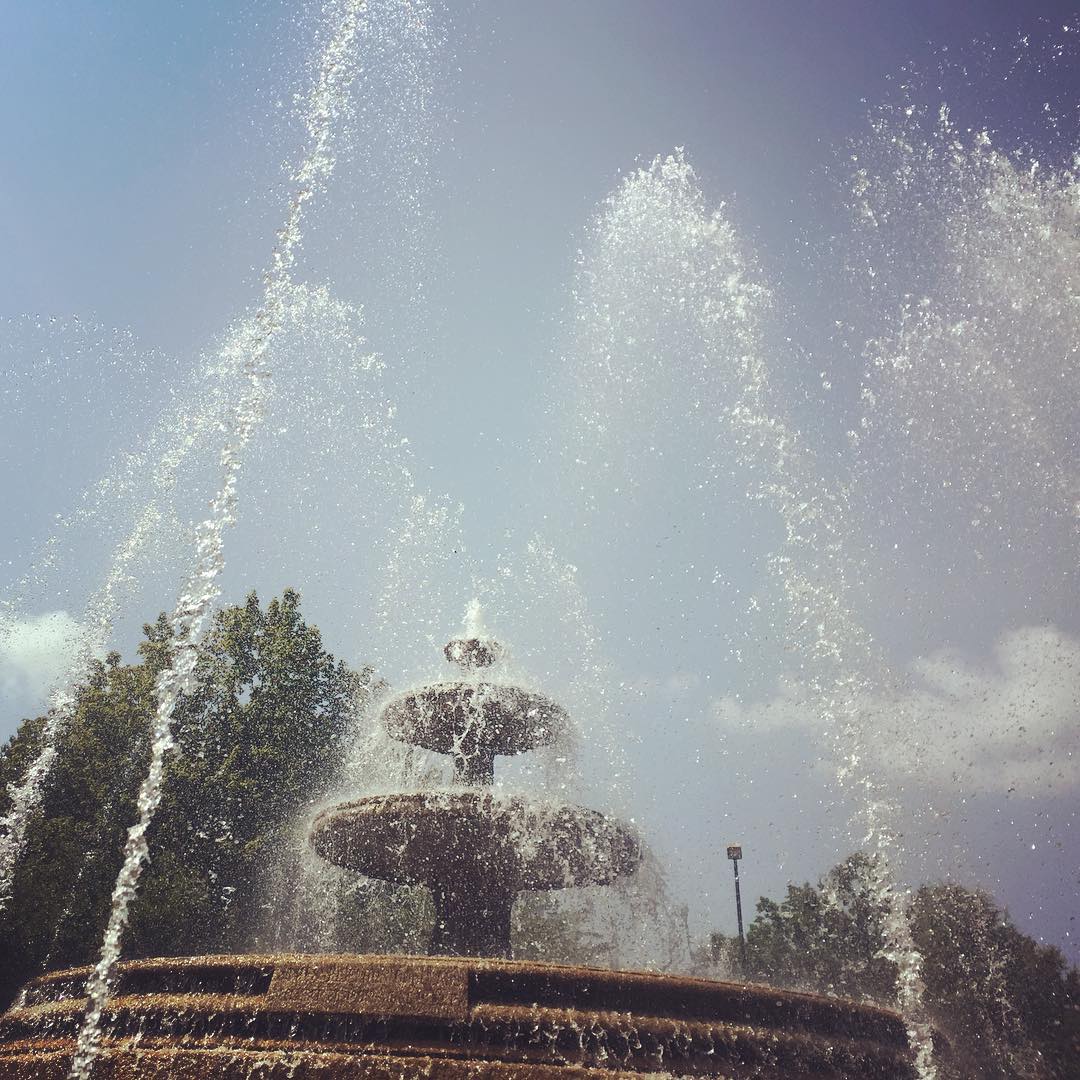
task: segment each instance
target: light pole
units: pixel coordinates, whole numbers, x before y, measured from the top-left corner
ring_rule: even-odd
[[[733,862],[738,930],[742,968],[745,977],[748,967],[747,956],[742,914],[739,868],[738,864],[742,857],[742,845],[728,845],[727,850],[727,857]]]

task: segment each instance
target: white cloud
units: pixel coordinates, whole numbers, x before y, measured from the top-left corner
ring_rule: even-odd
[[[695,691],[702,685],[703,680],[697,672],[680,670],[662,677],[644,676],[636,679],[629,683],[629,689],[640,696],[646,697],[679,698]]]
[[[864,752],[875,771],[919,785],[995,793],[1060,794],[1080,787],[1080,641],[1052,627],[1024,627],[1002,636],[989,659],[978,662],[944,650],[913,664],[907,686],[902,691],[861,702],[860,719],[865,733]],[[775,733],[798,730],[820,735],[820,723],[811,705],[790,685],[770,701],[747,706],[727,697],[713,702],[715,720],[723,729]]]
[[[792,683],[783,682],[778,694],[769,701],[747,704],[740,699],[728,696],[714,699],[712,705],[714,717],[721,728],[733,731],[752,732],[757,735],[800,729],[816,734],[821,728],[821,721],[798,687]]]
[[[16,708],[41,707],[49,690],[62,675],[75,654],[81,629],[79,623],[63,610],[0,624],[0,690],[5,700]]]

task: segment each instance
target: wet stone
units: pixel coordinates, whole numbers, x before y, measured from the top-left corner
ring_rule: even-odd
[[[119,991],[109,1004],[96,1076],[125,1080],[137,1078],[343,1077],[514,1080],[620,1080],[650,1074],[728,1078],[847,1080],[914,1080],[903,1022],[888,1010],[775,989],[686,978],[508,961],[430,957],[285,955],[164,959],[121,963]],[[71,982],[87,978],[89,969],[47,975],[31,982],[27,1003],[0,1017],[0,1080],[65,1080],[84,1003],[66,992]]]
[[[383,708],[381,720],[390,736],[453,757],[458,790],[371,796],[331,807],[317,817],[311,829],[311,845],[322,858],[358,873],[399,884],[424,885],[431,889],[438,919],[430,950],[439,955],[510,956],[510,910],[517,892],[606,884],[635,870],[643,857],[635,831],[597,811],[571,805],[546,803],[518,796],[498,797],[485,790],[493,783],[495,756],[521,753],[556,741],[568,727],[566,712],[545,696],[511,685],[486,681],[433,683],[393,697]],[[502,646],[491,640],[475,638],[450,641],[444,654],[468,671],[489,666],[502,654]]]

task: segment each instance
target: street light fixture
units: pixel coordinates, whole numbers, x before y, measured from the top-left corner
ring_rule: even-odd
[[[745,977],[748,968],[746,946],[743,924],[739,870],[739,861],[743,857],[742,845],[728,845],[727,850],[727,858],[733,862],[735,887],[736,906],[741,959],[743,973]]]

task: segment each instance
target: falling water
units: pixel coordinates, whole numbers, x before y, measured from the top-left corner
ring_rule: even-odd
[[[58,742],[75,706],[74,689],[90,668],[92,660],[104,651],[122,596],[122,587],[127,579],[130,565],[154,530],[160,527],[160,515],[155,505],[146,508],[129,536],[116,553],[103,587],[88,603],[88,618],[82,624],[71,664],[50,696],[47,718],[42,733],[42,748],[21,781],[11,792],[11,807],[0,824],[0,904],[1,911],[9,897],[15,867],[25,844],[27,824],[40,803],[44,785],[57,755]]]
[[[194,451],[210,443],[214,431],[226,421],[230,393],[235,392],[235,363],[227,364],[224,352],[207,365],[197,381],[199,395],[180,393],[178,402],[163,415],[141,450],[123,456],[120,464],[84,493],[75,512],[44,542],[41,554],[4,604],[8,635],[16,625],[20,594],[56,568],[62,533],[86,519],[97,526],[101,506],[114,509],[125,501],[135,507],[131,529],[118,543],[103,582],[89,597],[70,649],[67,665],[49,696],[49,707],[37,757],[11,795],[11,805],[0,826],[0,910],[8,899],[15,870],[25,844],[27,824],[41,802],[44,789],[75,702],[77,685],[85,678],[92,660],[105,652],[115,620],[132,588],[135,567],[175,526],[175,509],[171,498],[180,468]],[[135,480],[148,469],[150,474],[146,493]]]
[[[147,832],[160,800],[165,759],[174,742],[171,720],[179,696],[193,689],[197,646],[219,590],[217,580],[223,566],[223,532],[235,519],[241,458],[262,416],[269,374],[262,363],[265,353],[285,319],[293,289],[291,274],[301,240],[305,205],[324,187],[335,166],[332,150],[335,118],[358,68],[353,46],[367,8],[363,0],[345,5],[340,20],[320,60],[317,81],[306,104],[304,117],[310,144],[292,178],[296,186],[265,277],[262,305],[253,316],[241,320],[231,333],[221,353],[239,362],[249,384],[237,405],[232,429],[221,453],[222,483],[211,505],[211,516],[200,526],[195,569],[173,612],[172,664],[159,675],[156,684],[157,708],[151,734],[151,762],[137,799],[138,819],[129,832],[122,866],[114,888],[101,957],[87,985],[87,1007],[71,1069],[72,1080],[88,1078],[100,1049],[101,1024],[128,914],[148,852]]]
[[[857,147],[851,184],[860,253],[873,287],[882,328],[868,343],[863,418],[855,439],[900,450],[916,476],[929,480],[932,496],[960,502],[977,541],[991,544],[995,533],[1017,542],[1043,529],[1043,510],[1066,523],[1080,517],[1080,491],[1076,471],[1078,419],[1075,376],[1080,337],[1080,174],[1080,157],[1055,147],[1045,162],[1033,152],[998,148],[989,130],[960,130],[944,105],[935,112],[911,104],[880,111],[872,138]],[[902,235],[904,257],[895,250]]]
[[[1073,570],[1048,578],[1046,566],[1075,566],[1080,493],[1077,457],[1080,339],[1080,165],[1074,101],[1045,100],[1031,136],[1022,139],[986,128],[970,105],[956,118],[940,90],[911,75],[899,87],[899,99],[874,110],[870,135],[852,144],[845,177],[855,227],[846,258],[876,323],[866,345],[860,419],[848,435],[861,473],[855,492],[880,490],[883,476],[905,475],[906,483],[875,512],[886,514],[895,536],[945,536],[932,542],[948,591],[918,596],[918,607],[949,635],[961,621],[1000,624],[1000,609],[1010,604],[1024,614],[1036,596],[1044,613],[1056,611],[1060,594],[1074,591]],[[1041,700],[1038,679],[1045,670],[1067,699],[1069,642],[1052,628],[1041,625],[998,643],[999,653],[1020,648],[1021,685],[998,695],[997,708],[981,705],[979,726],[1000,741],[990,776],[977,773],[977,754],[967,750],[951,780],[975,792],[1005,780],[1009,791],[1068,787],[1080,774],[1070,731],[1075,698],[1054,709]],[[1018,51],[985,58],[987,66],[1006,63],[1012,77],[1075,62],[1076,44],[1067,37],[1019,43]],[[992,935],[983,935],[990,976],[981,996],[1016,1034],[1015,1004],[1009,1000]],[[915,760],[941,754],[940,737],[908,728]],[[991,1037],[995,1052],[1008,1069],[1021,1069],[1009,1040]],[[940,84],[967,78],[945,64]]]
[[[899,969],[898,994],[922,1078],[934,1078],[931,1035],[922,1004],[921,958],[913,942],[906,912],[907,892],[896,885],[888,868],[901,849],[887,798],[867,766],[861,701],[867,701],[880,660],[853,609],[847,581],[852,570],[843,548],[845,500],[819,480],[812,456],[787,422],[763,361],[763,322],[770,298],[725,216],[709,210],[692,169],[680,151],[628,176],[607,202],[593,226],[579,268],[572,353],[581,406],[569,456],[574,471],[603,476],[602,485],[576,484],[585,494],[586,514],[595,514],[597,493],[610,486],[617,491],[642,483],[634,472],[666,454],[679,462],[684,448],[663,429],[682,415],[718,433],[699,470],[690,466],[687,484],[706,504],[721,489],[732,452],[749,479],[748,496],[772,510],[782,522],[779,546],[769,565],[786,598],[786,612],[778,615],[782,630],[806,663],[814,707],[832,743],[841,782],[856,794],[867,845],[878,855],[872,889],[885,914],[886,953]]]
[[[358,481],[369,474],[382,495],[402,501],[410,497],[412,482],[404,441],[393,429],[394,403],[377,397],[378,356],[363,351],[362,313],[321,286],[295,283],[289,274],[310,198],[324,187],[343,148],[368,164],[365,173],[393,191],[383,193],[386,211],[395,197],[406,204],[404,214],[383,213],[377,225],[409,236],[407,267],[414,283],[422,278],[415,264],[426,250],[418,238],[425,164],[431,152],[430,88],[439,42],[438,24],[428,4],[381,0],[369,6],[333,0],[322,14],[327,27],[355,20],[356,47],[367,55],[367,69],[348,71],[350,60],[329,41],[323,70],[315,72],[317,89],[300,118],[312,150],[293,177],[293,198],[265,284],[266,307],[253,318],[266,324],[249,331],[239,324],[229,341],[199,360],[197,370],[168,384],[169,398],[158,422],[133,448],[117,448],[117,463],[77,499],[75,512],[59,521],[30,570],[0,606],[0,641],[18,630],[24,597],[64,569],[63,558],[86,562],[86,544],[107,533],[130,507],[131,530],[117,541],[105,580],[92,592],[74,634],[65,668],[52,693],[38,758],[16,789],[0,830],[0,908],[6,902],[29,822],[42,794],[88,660],[101,656],[133,585],[164,571],[163,588],[178,589],[184,575],[171,572],[184,559],[176,540],[187,532],[186,505],[214,482],[211,472],[221,451],[220,432],[233,424],[236,405],[250,382],[242,337],[254,334],[254,348],[273,366],[285,422],[271,433],[279,455],[256,458],[245,468],[262,470],[257,492],[309,490],[336,471],[335,493],[354,490],[347,530],[355,531],[364,513]],[[135,348],[130,335],[53,321],[34,335],[19,324],[2,343],[16,362],[34,361],[26,378],[61,368],[130,365]],[[373,252],[383,282],[400,285],[403,271]],[[287,464],[279,456],[291,429],[301,437]],[[260,515],[279,509],[256,498],[250,511]],[[299,546],[300,537],[280,526],[274,534]],[[267,474],[266,461],[277,461],[289,476]],[[279,508],[291,524],[299,517],[293,504]],[[162,357],[152,356],[153,374],[162,377]],[[157,387],[138,387],[142,399]]]

